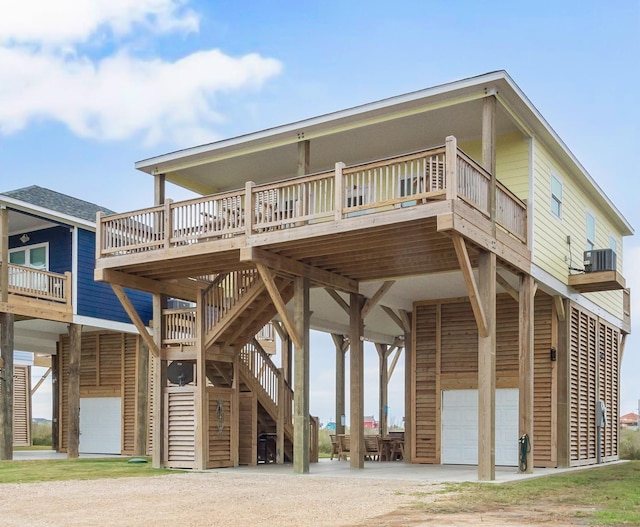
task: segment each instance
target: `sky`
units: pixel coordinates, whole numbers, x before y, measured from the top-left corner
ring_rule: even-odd
[[[174,0],[0,0],[0,191],[36,184],[122,212],[150,206],[153,200],[152,177],[134,170],[135,161],[183,148],[251,132],[504,68],[521,88],[629,222],[640,229],[638,169],[634,159],[639,150],[640,1],[539,1],[535,2],[413,1],[231,2]],[[632,291],[632,333],[627,340],[622,367],[621,414],[637,410],[640,397],[640,297],[640,270],[640,243],[637,236],[624,239],[625,278]],[[333,419],[334,347],[329,335],[314,334],[311,350],[311,412],[324,422]],[[377,415],[377,356],[374,348],[365,348],[365,415]],[[403,363],[401,358],[390,384],[389,419],[400,425],[404,411],[402,393]],[[34,417],[51,415],[46,400],[50,386],[45,383],[34,399]],[[180,189],[168,188],[167,197],[182,199]]]

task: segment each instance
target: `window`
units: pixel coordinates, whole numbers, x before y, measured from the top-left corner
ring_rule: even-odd
[[[38,244],[17,249],[13,249],[9,251],[9,259],[10,263],[41,270],[48,270],[48,248],[47,244]]]
[[[613,252],[617,254],[617,241],[614,235],[610,235],[609,241],[609,245]]]
[[[558,178],[553,175],[551,177],[551,211],[556,217],[561,218],[562,208],[562,184]]]
[[[595,238],[596,226],[595,219],[593,215],[587,212],[586,217],[586,250],[593,250],[595,247]]]
[[[42,243],[10,250],[9,253],[9,262],[14,265],[24,268],[28,268],[46,271],[48,270],[48,243]],[[9,281],[10,285],[15,287],[43,291],[47,291],[48,284],[48,280],[45,275],[38,273],[30,272],[25,269],[14,268],[10,268],[9,275]]]

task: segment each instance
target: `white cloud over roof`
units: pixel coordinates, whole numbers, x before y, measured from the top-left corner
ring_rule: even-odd
[[[164,33],[188,33],[198,30],[198,15],[181,0],[58,0],[54,2],[34,0],[0,0],[0,90],[0,135],[19,132],[35,120],[53,120],[64,124],[77,136],[99,140],[121,140],[136,136],[150,144],[161,140],[182,146],[215,139],[214,125],[222,119],[213,99],[219,94],[258,88],[267,80],[279,74],[282,67],[280,61],[255,54],[233,57],[218,49],[201,50],[174,60],[139,55],[140,42]],[[136,46],[125,45],[128,38],[136,40]]]

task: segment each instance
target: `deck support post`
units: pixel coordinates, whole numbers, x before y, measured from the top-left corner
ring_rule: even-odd
[[[479,277],[479,298],[484,310],[486,326],[486,337],[479,334],[478,342],[478,479],[482,481],[495,481],[495,396],[496,374],[496,253],[481,251],[479,257],[478,273]]]
[[[492,226],[495,236],[496,220],[496,147],[496,131],[495,126],[496,104],[496,96],[492,94],[484,98],[482,116],[482,165],[489,173],[491,177],[489,195],[489,209]]]
[[[283,402],[286,396],[285,389],[286,389],[284,368],[279,368],[277,371],[278,387],[278,399],[276,431],[276,464],[284,464],[285,458],[284,454],[285,444],[285,427],[287,414],[286,410],[286,406]]]
[[[138,456],[146,455],[147,451],[148,425],[148,388],[149,356],[150,352],[148,346],[142,338],[138,338],[138,351],[136,363],[136,400],[135,417],[136,423],[134,443],[134,454]]]
[[[300,177],[304,176],[308,174],[310,169],[310,140],[303,140],[298,143],[298,146],[297,175]]]
[[[388,359],[390,349],[388,345],[376,343],[375,346],[378,354],[379,362],[379,434],[383,437],[387,435],[388,429]]]
[[[299,276],[294,278],[294,326],[299,342],[295,342],[294,355],[294,474],[305,474],[309,472],[310,455],[310,427],[309,404],[309,392],[310,376],[309,365],[310,353],[309,346],[310,342],[309,335],[310,321],[309,298],[309,279]]]
[[[151,419],[152,425],[152,464],[153,468],[162,468],[164,464],[165,438],[164,432],[166,428],[164,406],[165,408],[165,389],[167,381],[167,363],[158,356],[153,355],[151,359],[153,363],[152,402],[153,402]],[[166,295],[153,294],[153,339],[158,349],[162,349],[162,337],[164,329],[162,322],[162,311],[166,303]]]
[[[0,313],[0,427],[0,460],[11,460],[13,448],[13,390],[14,334],[14,315],[10,313]]]
[[[415,398],[414,379],[413,375],[415,370],[413,362],[414,358],[414,351],[412,324],[413,324],[412,313],[406,313],[403,319],[408,323],[404,329],[404,359],[405,381],[405,408],[404,427],[405,431],[404,458],[405,463],[412,463],[414,455],[414,426]]]
[[[69,336],[69,366],[68,389],[68,419],[67,442],[67,455],[68,459],[75,459],[79,457],[80,421],[80,380],[82,339],[81,334],[83,325],[71,323],[68,330]]]
[[[335,346],[336,369],[335,398],[335,414],[336,434],[345,434],[345,425],[342,418],[345,414],[345,353],[349,346],[349,341],[342,335],[332,334]]]
[[[166,179],[165,174],[158,174],[154,173],[154,204],[157,206],[165,203],[165,190],[166,186],[165,183]]]
[[[529,275],[522,275],[520,279],[519,296],[519,413],[519,438],[526,434],[529,439],[531,447],[526,456],[526,470],[523,472],[529,474],[533,472],[533,456],[534,420],[533,416],[534,408],[534,287],[535,280]]]
[[[8,271],[9,256],[8,245],[9,233],[8,210],[5,206],[1,206],[0,209],[0,302],[4,303],[8,302],[8,284],[9,286]]]
[[[195,464],[194,468],[198,470],[203,470],[207,468],[208,460],[208,415],[207,392],[205,338],[206,328],[203,314],[204,308],[204,294],[200,293],[198,301],[196,311],[197,343],[196,368],[195,421],[196,421],[195,446]]]
[[[364,305],[364,296],[351,292],[350,297],[350,414],[350,468],[364,468],[364,376],[363,353],[363,339],[364,325],[362,317],[362,309]]]

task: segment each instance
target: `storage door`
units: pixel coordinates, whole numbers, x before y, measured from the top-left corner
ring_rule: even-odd
[[[106,397],[102,398],[80,398],[80,430],[79,453],[86,454],[121,454],[122,432],[122,405],[120,397]]]

